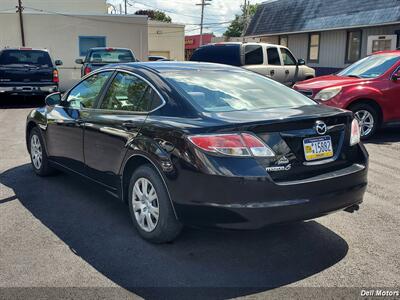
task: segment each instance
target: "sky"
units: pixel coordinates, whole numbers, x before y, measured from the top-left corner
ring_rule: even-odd
[[[200,24],[201,6],[196,6],[197,3],[201,3],[201,0],[129,0],[130,6],[128,6],[128,12],[133,13],[140,9],[157,9],[166,13],[172,18],[172,22],[177,23],[186,24],[186,35],[197,34],[200,32],[198,24]],[[244,0],[212,0],[210,5],[205,7],[205,16],[204,23],[210,25],[205,25],[203,32],[211,32],[218,36],[222,35],[225,31],[227,26],[229,26],[228,22],[235,18],[233,17],[240,12],[240,5],[244,4]],[[119,9],[119,4],[122,4],[122,9],[124,9],[124,0],[109,0],[108,2],[114,5]],[[250,4],[260,3],[266,0],[250,0]]]

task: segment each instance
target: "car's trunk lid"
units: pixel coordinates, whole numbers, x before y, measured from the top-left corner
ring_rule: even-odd
[[[296,180],[318,175],[332,169],[344,167],[353,163],[352,157],[356,157],[350,151],[349,143],[350,127],[352,116],[350,112],[320,105],[312,105],[295,108],[283,108],[271,109],[260,111],[243,111],[216,113],[210,114],[210,117],[215,118],[228,123],[232,123],[232,129],[236,131],[253,133],[263,140],[277,155],[272,158],[257,158],[260,164],[266,168],[272,178],[277,181]],[[330,138],[332,144],[333,156],[328,158],[321,159],[317,159],[310,161],[306,161],[304,140],[312,138],[320,138],[322,137]],[[321,134],[316,131],[316,122],[326,124],[326,133]]]
[[[0,83],[35,83],[52,82],[53,78],[53,68],[49,67],[43,67],[31,65],[11,65],[1,66],[0,64]]]

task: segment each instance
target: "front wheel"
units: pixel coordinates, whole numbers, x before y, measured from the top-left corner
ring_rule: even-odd
[[[351,107],[355,117],[358,121],[360,125],[361,138],[365,140],[368,139],[374,135],[378,128],[379,122],[379,117],[377,112],[375,108],[367,104],[357,104]]]
[[[44,144],[39,131],[37,128],[33,128],[30,133],[29,143],[29,147],[32,166],[36,174],[40,176],[46,176],[50,175],[54,173],[54,169],[50,167],[46,153],[44,148]]]
[[[181,233],[182,226],[176,218],[171,204],[167,190],[159,174],[149,165],[145,165],[138,168],[133,174],[130,180],[129,189],[129,207],[132,220],[140,235],[145,239],[154,243],[163,243],[172,241]]]

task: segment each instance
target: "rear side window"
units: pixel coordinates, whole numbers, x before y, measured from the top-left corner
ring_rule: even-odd
[[[52,62],[48,52],[44,51],[36,50],[6,50],[1,53],[0,58],[0,65],[33,65],[37,66],[50,67],[52,66]]]
[[[162,101],[154,89],[142,79],[133,75],[125,73],[119,73],[114,79],[101,105],[101,109],[125,111],[138,112],[148,112],[153,110],[161,105]]]
[[[194,52],[190,60],[193,61],[207,62],[225,64],[235,66],[241,66],[240,45],[235,44],[231,45],[221,44],[223,45],[217,45],[205,46],[198,49]]]
[[[278,49],[274,47],[275,48],[268,48],[267,50],[268,64],[271,65],[281,65],[280,57],[279,54]]]
[[[135,61],[134,56],[133,56],[131,51],[122,49],[103,49],[99,50],[92,50],[90,53],[88,59],[87,57],[87,62],[94,63],[112,63],[131,62]]]
[[[258,45],[249,45],[245,46],[245,65],[252,65],[263,64],[264,60],[263,59],[263,51],[262,46]]]

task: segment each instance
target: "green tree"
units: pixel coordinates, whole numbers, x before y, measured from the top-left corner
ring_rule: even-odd
[[[231,23],[227,29],[224,34],[224,36],[229,37],[241,37],[245,26],[246,14],[245,8],[242,4],[241,9],[241,14],[239,15],[235,15],[235,18]],[[254,15],[257,9],[258,5],[256,4],[250,4],[249,8],[248,6],[249,11],[248,16],[248,21],[249,23],[251,19]]]
[[[167,23],[171,23],[172,21],[171,17],[165,14],[164,12],[156,10],[139,10],[135,12],[135,15],[147,15],[150,20],[153,20]]]

